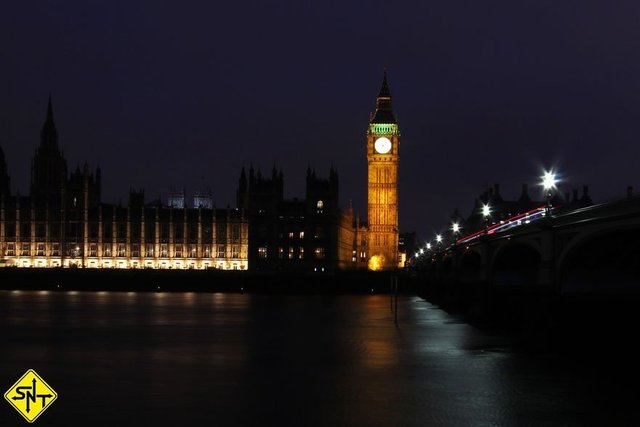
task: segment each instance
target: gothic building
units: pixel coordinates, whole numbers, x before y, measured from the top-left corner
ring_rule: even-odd
[[[0,148],[0,266],[36,267],[145,268],[201,269],[210,268],[267,271],[294,270],[312,272],[328,272],[340,269],[359,269],[384,270],[401,266],[398,226],[398,176],[400,133],[391,103],[391,95],[385,72],[366,134],[367,183],[367,218],[364,222],[349,209],[340,210],[338,173],[332,166],[327,178],[320,177],[309,166],[306,176],[306,193],[304,198],[285,199],[283,195],[284,180],[282,171],[274,167],[269,177],[250,167],[248,173],[242,168],[238,185],[236,209],[215,209],[210,192],[196,193],[193,207],[187,206],[184,190],[171,192],[166,205],[157,200],[146,204],[143,191],[131,191],[127,207],[105,203],[101,200],[102,173],[99,166],[92,172],[86,163],[70,172],[61,149],[50,98],[45,120],[31,165],[31,185],[29,196],[12,195],[4,154]]]
[[[284,179],[282,171],[277,171],[274,166],[270,177],[265,177],[251,166],[248,177],[244,168],[240,175],[237,195],[239,208],[248,213],[250,226],[249,233],[249,263],[253,271],[290,271],[327,272],[350,267],[353,248],[352,216],[350,211],[342,212],[339,207],[338,173],[331,167],[328,179],[319,178],[309,166],[306,176],[306,194],[304,199],[284,199],[283,194]]]
[[[31,169],[31,190],[29,196],[11,195],[4,156],[0,148],[0,265],[26,267],[145,268],[202,269],[209,268],[247,270],[248,266],[247,256],[248,242],[248,220],[241,209],[217,209],[202,195],[194,208],[187,208],[183,202],[179,207],[172,205],[166,206],[157,201],[145,204],[143,191],[131,192],[128,207],[101,202],[101,171],[99,167],[92,173],[86,164],[69,174],[65,158],[59,146],[51,99],[49,99],[46,119],[41,132],[41,140],[33,158]]]
[[[238,190],[238,206],[248,212],[250,226],[249,237],[249,263],[254,270],[297,270],[319,272],[340,269],[363,269],[380,270],[397,268],[401,263],[398,246],[398,172],[400,133],[391,104],[391,96],[385,72],[376,103],[376,110],[371,116],[366,136],[366,155],[368,166],[368,221],[361,221],[358,215],[354,220],[352,209],[341,210],[339,206],[338,173],[331,167],[328,179],[319,178],[314,170],[308,167],[306,179],[306,193],[304,199],[283,199],[283,174],[274,167],[269,178],[250,167],[248,178],[244,167],[240,175]]]

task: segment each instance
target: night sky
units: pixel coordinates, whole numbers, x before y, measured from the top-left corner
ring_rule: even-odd
[[[636,1],[371,1],[313,0],[213,2],[166,2],[156,1],[92,2],[70,1],[9,1],[0,10],[0,145],[6,153],[13,190],[28,194],[30,161],[38,142],[49,92],[53,98],[55,120],[70,169],[87,161],[92,169],[99,163],[103,173],[103,201],[126,203],[129,187],[144,187],[148,200],[184,186],[188,194],[211,187],[217,207],[235,206],[235,192],[241,167],[251,164],[269,172],[274,163],[284,171],[286,197],[304,197],[304,177],[308,163],[326,177],[332,163],[340,174],[341,204],[366,214],[366,176],[365,133],[386,64],[395,112],[402,132],[400,171],[400,231],[417,231],[422,238],[431,238],[456,208],[468,216],[475,197],[489,184],[500,183],[504,198],[517,198],[524,182],[534,186],[543,167],[557,166],[562,178],[562,192],[588,184],[595,202],[622,195],[630,184],[640,189],[640,4]],[[535,186],[531,196],[541,195]]]

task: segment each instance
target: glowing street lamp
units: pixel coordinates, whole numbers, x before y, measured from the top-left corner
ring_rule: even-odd
[[[555,173],[551,170],[545,172],[542,178],[542,185],[544,189],[546,196],[546,207],[545,211],[547,216],[549,216],[551,208],[551,202],[552,190],[556,188],[557,179]]]
[[[426,245],[426,249],[430,251],[432,247],[431,243],[427,243]]]
[[[489,232],[488,231],[488,228],[489,218],[491,214],[491,209],[489,204],[484,204],[482,208],[482,214],[484,218],[485,222],[485,231]]]
[[[460,231],[460,227],[459,223],[455,222],[454,221],[451,228],[454,234],[454,236],[458,234]]]
[[[436,239],[437,243],[441,243],[442,241],[442,236],[440,234],[436,234]]]

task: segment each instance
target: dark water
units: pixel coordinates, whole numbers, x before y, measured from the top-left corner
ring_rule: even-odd
[[[511,337],[469,326],[417,297],[401,297],[399,323],[394,325],[387,296],[303,296],[220,294],[27,292],[0,291],[0,385],[3,393],[29,368],[33,368],[59,393],[59,398],[34,424],[43,426],[194,425],[228,426],[249,425],[457,426],[478,425],[629,425],[638,421],[636,393],[627,391],[634,381],[627,370],[596,357],[582,358],[547,350],[535,352],[517,350]],[[27,424],[4,399],[0,405],[0,426]]]

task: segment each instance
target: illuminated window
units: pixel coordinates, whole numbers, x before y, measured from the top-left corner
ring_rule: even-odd
[[[138,244],[132,244],[131,252],[132,250],[131,256],[134,257],[139,257],[140,255],[140,245]]]
[[[224,258],[226,257],[225,250],[225,245],[218,245],[217,256],[217,258]]]
[[[263,246],[258,248],[258,257],[262,259],[266,259],[267,257],[267,247],[265,246]]]
[[[278,247],[278,257],[279,259],[283,259],[284,255],[284,248],[282,247]]]
[[[117,256],[120,257],[125,257],[126,255],[125,244],[118,244],[117,252]]]
[[[210,258],[211,254],[211,247],[208,245],[204,245],[203,248],[203,254],[204,258]]]
[[[91,257],[95,257],[97,256],[97,252],[98,246],[97,244],[90,244],[90,255]]]
[[[237,245],[232,245],[232,258],[234,258],[236,259],[240,257],[239,254],[239,246]]]
[[[21,247],[21,256],[29,256],[29,251],[30,253],[29,247],[29,243],[23,243]]]
[[[314,252],[315,254],[315,258],[318,259],[324,259],[325,255],[325,248],[323,247],[316,247]]]
[[[103,256],[107,257],[111,256],[111,244],[104,244],[103,247]],[[54,246],[54,252],[55,250],[55,244]]]
[[[145,249],[145,257],[153,257],[154,255],[154,248],[153,244],[146,244]]]
[[[288,250],[288,257],[289,259],[293,259],[294,257],[294,249],[293,247],[289,247]]]
[[[360,257],[361,261],[366,261],[366,252],[362,251],[360,254]]]
[[[15,252],[15,248],[14,243],[8,243],[7,246],[7,255],[10,256],[14,256]]]
[[[37,251],[36,255],[39,256],[44,256],[44,253],[45,247],[44,243],[38,243],[37,246]]]
[[[322,210],[324,206],[324,204],[322,200],[318,200],[316,205],[318,210]]]
[[[52,246],[52,256],[59,256],[60,254],[60,244],[58,243],[54,243]]]
[[[182,251],[183,253],[183,249],[182,245],[178,245],[180,244],[176,245],[175,246],[175,257],[181,257],[183,256]]]
[[[166,258],[168,255],[168,248],[166,244],[162,244],[160,247],[160,256],[164,258]]]
[[[300,239],[304,239],[304,231],[300,231],[299,233],[299,237]]]
[[[299,259],[303,259],[304,257],[304,247],[299,247],[298,257]]]
[[[197,246],[195,245],[190,245],[189,250],[189,257],[193,258],[197,257]]]
[[[288,235],[289,239],[293,239],[294,237],[294,232],[289,232]]]

